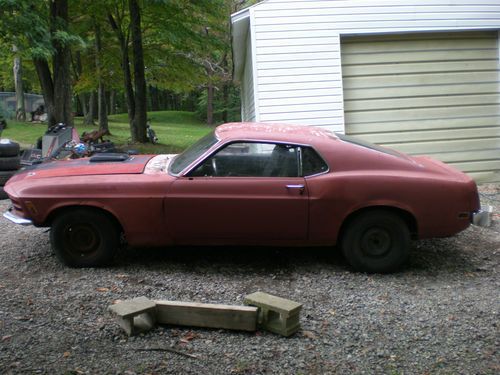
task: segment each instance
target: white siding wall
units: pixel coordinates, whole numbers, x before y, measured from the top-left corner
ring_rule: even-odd
[[[247,38],[246,47],[246,52],[245,65],[242,79],[241,83],[242,107],[242,121],[250,121],[248,122],[256,121],[255,101],[254,84],[253,68],[252,59],[252,47],[250,34]]]
[[[250,32],[255,42],[255,89],[259,102],[259,121],[274,121],[326,126],[338,131],[344,130],[344,118],[340,42],[340,35],[380,34],[391,33],[500,29],[500,0],[368,0],[268,0],[250,9],[251,25]]]

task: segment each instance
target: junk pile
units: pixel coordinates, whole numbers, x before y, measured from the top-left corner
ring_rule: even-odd
[[[27,166],[41,163],[45,161],[57,159],[73,159],[92,155],[96,153],[100,153],[115,152],[115,147],[112,142],[102,140],[104,136],[110,133],[108,132],[94,131],[87,134],[83,133],[81,139],[75,128],[61,123],[60,123],[49,128],[43,136],[38,140],[35,148],[24,150],[21,160],[21,164]]]
[[[243,306],[172,301],[153,301],[145,297],[141,297],[119,302],[107,308],[115,317],[116,321],[125,332],[130,336],[151,330],[156,324],[160,324],[252,331],[263,329],[287,337],[298,331],[300,327],[299,315],[303,304],[261,292],[256,292],[245,297]]]

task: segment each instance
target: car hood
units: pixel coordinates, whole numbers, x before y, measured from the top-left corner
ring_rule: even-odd
[[[44,163],[31,167],[26,168],[24,171],[13,177],[19,179],[24,177],[28,177],[32,179],[60,177],[100,175],[129,174],[138,174],[143,172],[146,164],[154,155],[134,155],[125,161],[91,162],[89,158],[84,158],[72,160],[59,161],[55,161]]]

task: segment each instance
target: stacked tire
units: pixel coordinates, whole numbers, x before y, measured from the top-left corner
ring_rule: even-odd
[[[18,143],[7,140],[0,140],[0,199],[7,199],[8,197],[3,188],[6,183],[16,172],[20,167],[20,158],[19,154],[20,150],[20,147]]]

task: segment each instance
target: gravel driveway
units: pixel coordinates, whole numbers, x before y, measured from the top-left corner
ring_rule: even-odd
[[[144,374],[261,374],[265,373],[290,374],[496,374],[500,373],[499,336],[500,281],[500,219],[497,214],[491,228],[473,227],[452,238],[416,242],[410,264],[401,272],[390,275],[370,275],[352,272],[338,254],[328,249],[201,248],[178,248],[163,250],[125,249],[114,267],[103,269],[69,269],[60,265],[50,251],[48,232],[41,229],[15,226],[0,217],[0,373],[73,374]],[[304,303],[301,318],[302,330],[288,339],[266,332],[247,333],[221,330],[195,329],[163,326],[133,338],[126,337],[105,310],[113,301],[142,296],[155,299],[241,304],[244,296],[256,291],[263,291]],[[500,184],[481,186],[482,201],[500,208]],[[0,201],[0,212],[8,207],[8,201]],[[176,348],[178,353],[151,349]]]

